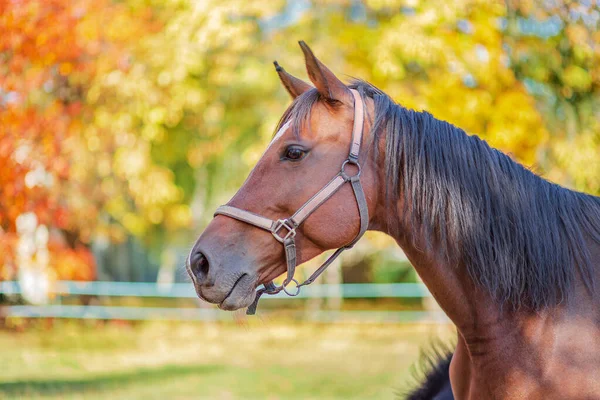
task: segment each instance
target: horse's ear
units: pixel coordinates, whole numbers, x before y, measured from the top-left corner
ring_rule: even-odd
[[[274,60],[274,65],[282,83],[286,89],[293,99],[297,97],[306,91],[312,88],[312,86],[302,80],[295,77],[288,73]]]
[[[300,41],[299,44],[304,54],[307,70],[309,77],[321,95],[327,99],[340,101],[346,103],[352,104],[353,100],[353,97],[348,87],[342,82],[322,63],[316,58],[311,50],[304,41]]]

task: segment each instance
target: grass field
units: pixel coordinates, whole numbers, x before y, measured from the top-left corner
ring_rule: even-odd
[[[21,332],[0,329],[0,398],[39,399],[203,399],[391,399],[411,385],[410,367],[418,358],[420,349],[437,338],[449,339],[453,333],[451,327],[430,325],[384,325],[340,324],[330,325],[294,322],[256,320],[251,323],[185,323],[151,322],[134,324],[69,321],[57,321],[51,329],[41,322]]]

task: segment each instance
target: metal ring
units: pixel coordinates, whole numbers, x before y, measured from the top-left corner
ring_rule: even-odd
[[[293,278],[286,284],[285,281],[282,285],[283,291],[289,296],[293,297],[297,296],[300,292],[300,288],[299,283],[296,279]],[[296,285],[296,291],[295,293],[291,293],[287,291],[286,285],[288,284],[292,282],[294,282]]]
[[[352,176],[348,175],[345,171],[345,168],[348,163],[350,163],[350,160],[348,159],[344,161],[341,167],[341,171],[342,175],[348,179],[355,177],[359,177],[361,173],[361,167],[359,163],[357,161],[356,163],[352,162],[352,164],[356,166],[358,168],[358,172],[354,175]]]

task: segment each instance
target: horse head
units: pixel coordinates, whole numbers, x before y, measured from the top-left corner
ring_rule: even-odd
[[[267,284],[287,271],[288,275],[283,285],[278,288],[271,283],[271,293],[285,289],[292,282],[295,265],[303,263],[330,249],[338,248],[345,249],[352,245],[367,229],[377,197],[377,177],[375,165],[366,148],[359,154],[360,144],[369,141],[369,130],[363,116],[372,106],[372,100],[363,98],[343,83],[322,63],[318,60],[304,42],[299,42],[305,57],[307,71],[313,86],[289,74],[275,62],[277,72],[284,86],[294,100],[281,119],[276,134],[243,185],[228,203],[218,209],[215,217],[197,240],[188,257],[187,268],[198,295],[226,310],[234,310],[250,306],[256,297],[256,288],[262,284]]]

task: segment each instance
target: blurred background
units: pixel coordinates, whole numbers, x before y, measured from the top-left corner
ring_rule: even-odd
[[[396,245],[383,235],[369,234],[299,299],[276,298],[261,302],[257,318],[219,311],[197,300],[182,265],[189,249],[218,206],[227,202],[259,158],[290,101],[271,64],[275,60],[297,77],[306,78],[304,63],[297,41],[306,40],[317,56],[342,78],[358,77],[370,81],[405,106],[429,112],[483,138],[552,181],[593,194],[600,193],[600,0],[560,1],[277,0],[269,1],[219,0],[0,0],[0,365],[0,397],[113,398],[389,398],[413,385],[408,368],[433,338],[449,339],[453,331]],[[314,264],[300,269],[307,277]]]

